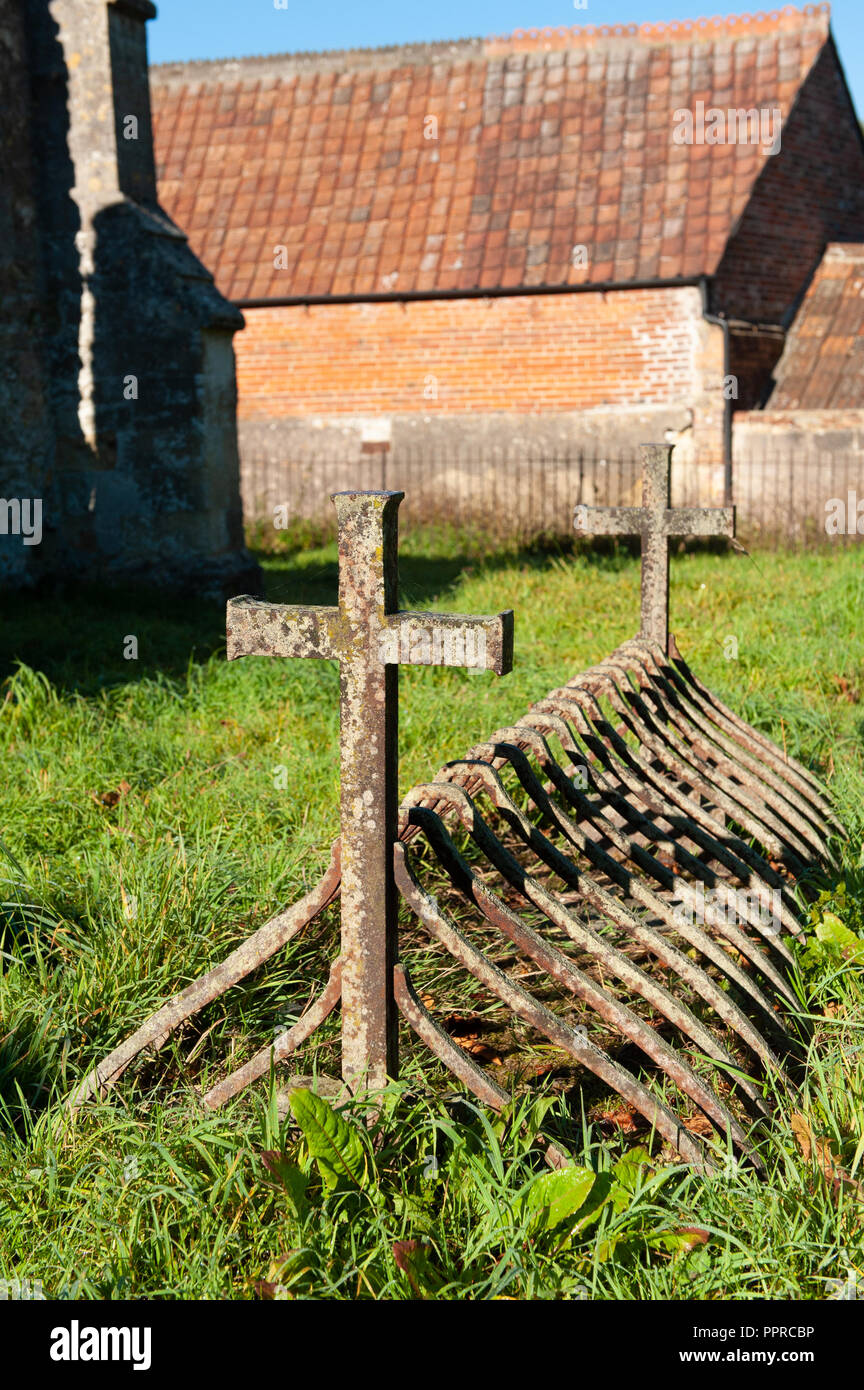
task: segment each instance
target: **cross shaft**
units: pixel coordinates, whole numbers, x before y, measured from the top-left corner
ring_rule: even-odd
[[[643,499],[641,507],[591,507],[580,504],[575,508],[574,523],[576,535],[639,535],[641,539],[642,569],[641,574],[641,636],[657,642],[667,651],[669,646],[669,538],[675,536],[734,536],[735,507],[711,508],[672,508],[670,504],[671,445],[642,445],[643,471]]]
[[[256,655],[334,659],[340,662],[340,739],[342,878],[341,901],[342,1015],[342,1067],[344,1079],[355,1088],[361,1082],[376,1089],[398,1074],[397,1019],[392,974],[396,963],[396,892],[393,869],[398,789],[398,664],[467,666],[506,674],[512,667],[513,611],[489,617],[398,611],[398,509],[403,492],[345,492],[332,495],[337,515],[339,559],[339,603],[333,607],[280,606],[244,596],[229,600],[227,612],[227,658]]]

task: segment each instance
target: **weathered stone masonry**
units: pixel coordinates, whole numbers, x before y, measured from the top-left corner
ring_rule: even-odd
[[[256,570],[243,546],[235,417],[236,396],[232,336],[243,324],[242,314],[226,301],[157,200],[148,87],[145,24],[156,12],[148,0],[5,0],[0,21],[0,71],[6,97],[0,147],[0,343],[4,429],[0,447],[0,491],[5,499],[40,497],[44,521],[41,544],[26,546],[18,534],[0,534],[0,578],[9,585],[63,579],[123,579],[216,592],[253,579]]]

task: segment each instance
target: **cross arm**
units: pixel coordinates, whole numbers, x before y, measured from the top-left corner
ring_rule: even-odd
[[[695,536],[718,536],[735,537],[735,507],[723,507],[721,508],[690,508],[668,509],[664,514],[664,528],[667,535]]]
[[[511,672],[513,664],[514,616],[512,609],[493,616],[457,615],[443,613],[402,611],[384,616],[384,662],[418,665],[440,665],[494,670],[499,676]]]
[[[276,604],[246,596],[239,596],[228,601],[226,618],[227,638],[227,658],[231,660],[252,655],[338,659],[340,613],[337,607],[284,605]]]
[[[632,535],[639,534],[642,528],[645,516],[644,509],[639,507],[611,507],[607,508],[595,507],[580,504],[575,507],[574,518],[574,528],[577,535]]]

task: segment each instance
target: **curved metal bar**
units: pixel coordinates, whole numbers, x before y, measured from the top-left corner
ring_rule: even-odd
[[[571,763],[574,779],[564,769],[562,786],[567,796],[577,774],[590,780],[590,790],[597,796],[597,805],[592,807],[591,824],[602,817],[604,826],[614,812],[622,822],[685,868],[700,876],[707,873],[712,881],[719,877],[709,865],[716,862],[734,880],[760,894],[772,888],[783,894],[784,880],[766,864],[767,873],[763,878],[731,850],[729,843],[718,839],[716,825],[710,821],[710,831],[691,817],[681,818],[682,812],[663,791],[636,777],[631,769],[628,746],[614,736],[604,743],[604,722],[596,733],[580,705],[568,709],[567,719],[545,708],[545,701],[525,715],[514,728],[555,735]],[[802,928],[788,905],[781,900],[782,923],[793,935],[801,937]],[[672,833],[685,837],[711,857],[708,863],[699,860]],[[597,762],[592,764],[575,739],[574,727]],[[791,955],[772,933],[771,942],[791,964]],[[639,807],[640,803],[655,817],[653,821]],[[756,921],[755,930],[765,930]]]
[[[421,1040],[438,1058],[478,1099],[499,1111],[509,1105],[511,1098],[435,1021],[418,997],[405,967],[399,962],[394,968],[393,981],[394,995],[400,1012]],[[570,1160],[556,1145],[548,1143],[544,1151],[544,1158],[551,1167],[558,1169],[569,1166]]]
[[[600,737],[582,734],[585,742],[604,762],[605,773],[597,775],[601,790],[600,803],[605,818],[616,808],[623,823],[643,832],[648,844],[659,843],[677,864],[686,865],[690,845],[704,851],[712,864],[761,898],[774,896],[782,926],[800,938],[803,932],[785,890],[785,881],[747,845],[721,840],[717,825],[707,817],[689,815],[689,800],[679,796],[680,810],[662,788],[653,788],[633,773],[628,762],[626,744],[623,755],[613,757]],[[555,734],[568,757],[578,759],[583,757],[566,721],[558,715],[542,712],[525,717],[524,724]],[[791,957],[774,932],[759,918],[754,918],[751,925],[790,965]],[[574,772],[583,770],[584,762],[573,762]],[[586,722],[578,711],[570,717]],[[641,809],[655,817],[656,826]],[[692,802],[693,809],[700,813],[699,803]],[[752,869],[753,864],[765,871],[761,874]]]
[[[808,852],[791,832],[787,830],[757,802],[755,810],[747,803],[740,788],[714,768],[710,767],[667,726],[659,723],[626,679],[626,671],[610,665],[605,672],[606,682],[602,692],[643,747],[648,748],[679,781],[694,788],[720,811],[750,834],[770,852],[799,871],[807,866]]]
[[[702,1171],[712,1171],[714,1167],[701,1145],[667,1106],[648,1091],[632,1074],[615,1062],[521,986],[512,981],[468,941],[434,899],[419,884],[407,860],[405,848],[401,843],[395,846],[395,870],[397,885],[403,897],[432,936],[481,983],[515,1013],[606,1083],[628,1102],[689,1162]],[[509,914],[514,929],[519,935],[528,930],[514,914]],[[591,984],[592,993],[606,994]],[[607,996],[610,1005],[617,1003]]]
[[[511,764],[521,784],[542,813],[573,844],[595,843],[582,826],[590,825],[627,860],[656,880],[666,891],[692,903],[695,896],[693,885],[613,823],[610,815],[595,811],[554,757],[543,735],[534,728],[512,726],[495,732],[489,744],[479,745],[472,753],[503,744],[517,751],[518,758],[496,754],[492,761],[493,767],[506,761]],[[726,908],[730,907],[756,930],[765,929],[761,912],[750,908],[749,892],[742,894],[683,847],[678,846],[679,860],[700,883],[709,885]],[[797,1007],[797,1001],[788,984],[746,934],[722,922],[717,929]],[[524,756],[526,747],[551,781],[548,787],[542,786]],[[574,822],[549,796],[552,790],[579,813],[581,823]],[[789,966],[793,963],[791,954],[779,938],[779,932],[770,936],[774,949]],[[624,867],[612,860],[620,872]],[[606,854],[597,846],[598,853]]]
[[[717,843],[723,835],[730,851],[750,866],[765,880],[786,889],[784,882],[762,854],[727,825],[725,814],[713,813],[687,792],[671,777],[667,776],[640,753],[630,748],[608,722],[591,694],[564,687],[537,705],[534,710],[567,715],[574,707],[581,711],[587,707],[589,717],[599,732],[600,739],[630,770],[636,780],[636,797],[640,795],[638,787],[647,782],[649,788],[655,788],[692,822],[706,830]],[[710,788],[705,788],[705,796],[711,795]],[[778,843],[777,848],[782,853],[782,848]]]
[[[758,804],[791,829],[810,853],[828,859],[829,851],[821,831],[811,818],[806,807],[797,803],[797,794],[772,772],[703,717],[690,700],[678,693],[659,671],[651,671],[651,655],[630,648],[616,659],[635,676],[641,695],[653,704],[657,718],[664,717],[699,758],[710,766],[714,766],[727,778],[742,785],[750,798],[758,798]]]
[[[158,1049],[181,1023],[247,976],[295,936],[336,899],[341,883],[340,843],[338,839],[333,844],[328,868],[318,884],[290,907],[264,924],[217,966],[193,982],[152,1015],[130,1036],[97,1065],[78,1085],[66,1103],[68,1111],[74,1113],[89,1096],[103,1093],[117,1082],[134,1058],[148,1047]]]
[[[496,760],[506,759],[540,812],[573,845],[620,888],[653,913],[710,961],[733,982],[775,1023],[774,1007],[751,978],[737,966],[726,951],[684,913],[677,912],[651,887],[582,832],[572,819],[552,802],[534,773],[528,760],[520,748],[496,739],[474,751],[479,755],[481,749],[488,747]],[[478,766],[477,776],[495,805],[507,813],[525,842],[529,843],[528,823],[504,789],[497,772],[489,763],[472,764],[467,761],[448,765],[453,770]],[[717,929],[761,971],[788,1003],[797,1006],[797,1000],[790,986],[742,931],[725,923]],[[655,862],[649,870],[684,902],[699,910],[699,901],[691,885]],[[639,847],[629,847],[610,825],[607,837],[629,857],[639,854]],[[542,855],[550,867],[563,875],[563,863],[538,842],[534,852]]]
[[[671,709],[680,709],[683,718],[717,744],[733,765],[747,770],[762,788],[763,799],[772,798],[775,810],[780,814],[794,818],[791,822],[812,845],[817,853],[828,856],[828,847],[825,842],[828,826],[824,816],[817,806],[800,792],[791,780],[775,772],[769,764],[750,751],[745,743],[726,733],[720,724],[712,720],[691,697],[684,682],[673,678],[668,666],[661,667],[650,649],[637,642],[631,642],[620,649],[642,674],[641,685],[652,684]]]
[[[280,1034],[271,1045],[261,1049],[246,1064],[214,1086],[202,1099],[207,1109],[216,1110],[269,1070],[271,1065],[293,1053],[326,1019],[340,1000],[342,985],[342,961],[340,956],[332,965],[325,988],[294,1026]]]
[[[489,1077],[483,1068],[439,1026],[416,994],[405,966],[399,962],[393,969],[394,996],[400,1011],[421,1040],[446,1067],[480,1100],[498,1111],[511,1102],[508,1093]]]
[[[791,755],[787,753],[766,735],[745,721],[725,704],[719,697],[700,682],[681,654],[676,643],[671,639],[668,661],[672,670],[683,680],[691,692],[702,701],[703,705],[713,718],[723,721],[730,730],[734,729],[737,737],[771,764],[780,775],[788,778],[805,794],[812,795],[818,805],[841,833],[845,833],[844,828],[837,818],[824,785],[813,773]]]
[[[452,807],[478,847],[509,884],[606,970],[663,1016],[710,1057],[724,1065],[734,1065],[729,1053],[687,1006],[625,954],[598,935],[528,873],[491,831],[466,792],[461,788],[459,800],[451,799]],[[708,1001],[768,1070],[785,1079],[782,1066],[754,1025],[702,970],[587,876],[564,862],[563,867],[571,884],[591,906],[632,938],[670,970],[674,971]],[[491,890],[477,884],[475,876],[453,845],[437,814],[421,806],[412,807],[413,792],[403,803],[403,809],[421,820],[427,839],[460,877],[461,889],[477,901]]]

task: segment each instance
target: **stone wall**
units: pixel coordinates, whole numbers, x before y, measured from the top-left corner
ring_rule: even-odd
[[[46,382],[44,364],[39,348],[42,326],[41,252],[29,118],[26,35],[20,7],[6,4],[0,8],[0,90],[4,95],[4,110],[0,130],[0,368],[0,458],[0,493],[3,501],[43,498],[53,461],[53,442],[46,406]],[[21,583],[32,572],[37,546],[24,546],[22,536],[0,530],[0,583]]]
[[[145,0],[6,0],[0,32],[0,64],[14,94],[0,132],[0,232],[0,273],[3,290],[0,329],[6,422],[0,441],[0,491],[5,501],[39,496],[42,509],[41,543],[27,546],[22,534],[0,535],[0,576],[10,584],[64,579],[135,581],[215,593],[255,585],[258,573],[242,543],[232,335],[243,325],[242,315],[217,292],[211,277],[156,200],[146,60],[145,20],[156,12]]]
[[[864,408],[857,410],[764,411],[735,414],[733,424],[733,468],[736,498],[753,532],[777,532],[792,539],[823,531],[831,500],[839,497],[845,501],[850,490],[864,500]]]

